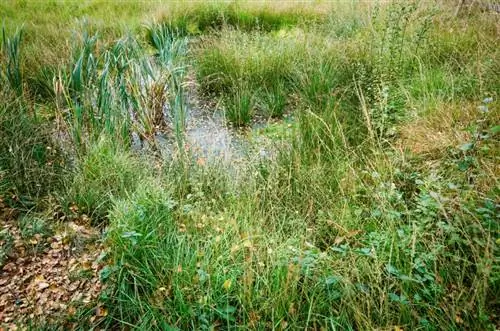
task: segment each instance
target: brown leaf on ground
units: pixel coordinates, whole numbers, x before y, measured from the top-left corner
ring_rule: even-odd
[[[62,316],[70,316],[76,313],[76,307],[87,304],[97,304],[97,299],[102,290],[102,286],[99,280],[99,273],[101,266],[96,262],[103,248],[94,244],[98,232],[94,229],[72,223],[66,224],[65,230],[49,238],[44,238],[39,235],[35,235],[31,238],[21,238],[19,229],[14,221],[6,220],[0,230],[7,231],[14,241],[14,248],[4,265],[0,267],[0,329],[10,330],[14,325],[26,325],[29,319],[38,322],[48,322],[55,321]],[[90,243],[81,249],[76,249],[71,242],[72,238],[83,238]],[[103,306],[97,306],[98,317],[104,317],[107,312]],[[41,251],[34,253],[29,248],[36,244],[45,248]]]

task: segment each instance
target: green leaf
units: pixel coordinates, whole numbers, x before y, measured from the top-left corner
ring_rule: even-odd
[[[386,271],[393,275],[398,276],[400,275],[400,271],[392,265],[391,264],[387,264],[386,267]]]
[[[231,322],[233,322],[235,321],[235,317],[233,315],[236,311],[236,307],[228,305],[227,305],[216,310],[219,315],[223,318]]]
[[[394,302],[398,302],[406,305],[406,304],[410,303],[409,302],[405,296],[403,294],[399,295],[396,294],[392,292],[390,292],[389,295],[390,300]]]
[[[399,279],[405,281],[419,282],[419,281],[408,276],[403,274],[402,274],[398,276]]]
[[[490,132],[493,134],[498,134],[500,131],[500,125],[495,125],[497,126],[492,126],[494,127],[490,128]]]
[[[99,273],[99,277],[102,282],[105,282],[110,276],[113,273],[114,269],[114,268],[109,266],[105,266]]]
[[[390,294],[389,292],[389,297],[391,301],[395,302],[399,302],[400,301],[400,297],[396,294],[391,292]]]
[[[325,279],[325,283],[328,287],[330,285],[334,285],[338,283],[341,279],[341,277],[337,276],[329,276]]]
[[[475,144],[468,142],[470,143],[466,143],[460,146],[459,149],[465,152],[473,149],[474,145]]]
[[[236,307],[230,305],[226,305],[228,306],[225,306],[221,308],[220,309],[221,312],[228,314],[234,313],[236,311]]]
[[[371,256],[371,248],[367,247],[363,248],[360,248],[356,250],[357,253],[361,255],[367,256]]]

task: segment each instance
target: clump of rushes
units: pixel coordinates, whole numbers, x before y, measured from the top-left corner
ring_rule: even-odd
[[[135,38],[128,36],[118,40],[108,47],[103,47],[99,42],[99,36],[84,32],[81,39],[74,42],[74,60],[61,75],[59,84],[63,89],[62,93],[66,104],[71,110],[70,115],[61,114],[71,131],[74,144],[83,151],[105,134],[126,145],[130,144],[131,133],[134,132],[144,139],[151,139],[155,133],[166,126],[163,111],[168,103],[173,103],[172,110],[186,108],[182,105],[186,102],[182,88],[186,70],[183,61],[187,43],[185,38],[180,38],[158,25],[148,27],[151,42],[157,51],[153,58]],[[65,111],[63,106],[60,110]],[[180,115],[176,117],[184,118]]]
[[[254,114],[255,106],[255,102],[253,92],[246,86],[240,82],[236,82],[230,93],[224,98],[224,102],[225,116],[233,125],[238,126],[244,126],[250,124]]]
[[[187,44],[187,38],[181,36],[178,31],[170,29],[162,24],[154,24],[147,27],[147,36],[151,45],[158,51],[156,55],[164,65],[171,66],[180,61],[186,52]]]
[[[281,118],[285,110],[287,99],[287,89],[286,85],[282,81],[268,88],[264,87],[260,92],[259,103],[260,103],[259,107],[262,111],[265,116],[270,117]]]

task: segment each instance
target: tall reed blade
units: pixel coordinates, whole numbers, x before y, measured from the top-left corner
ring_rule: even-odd
[[[19,95],[23,94],[22,74],[21,67],[20,48],[23,35],[23,28],[17,29],[13,36],[8,36],[5,27],[2,28],[2,49],[3,55],[6,59],[5,67],[3,69],[3,74],[11,87]]]

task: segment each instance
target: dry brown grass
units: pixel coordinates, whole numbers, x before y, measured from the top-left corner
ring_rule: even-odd
[[[421,117],[400,127],[400,138],[397,145],[416,154],[430,154],[445,150],[451,147],[456,147],[470,140],[471,136],[466,130],[469,125],[479,118],[480,114],[477,104],[473,103],[450,104],[438,104],[428,116]]]
[[[473,141],[473,136],[468,129],[486,123],[498,123],[500,119],[500,113],[491,108],[489,113],[486,117],[479,109],[479,103],[474,102],[466,103],[449,103],[436,105],[430,113],[400,127],[400,137],[396,144],[397,150],[406,150],[415,155],[425,156],[425,168],[435,168],[439,166],[447,153],[452,149],[456,150],[465,143]],[[474,183],[477,193],[486,194],[495,188],[499,187],[500,167],[498,160],[500,156],[500,141],[492,137],[478,145],[478,150],[473,153],[477,163],[474,167],[477,171],[473,171]],[[483,151],[484,146],[489,149]],[[482,129],[488,129],[488,125]]]

